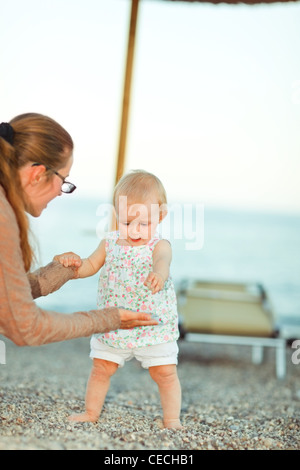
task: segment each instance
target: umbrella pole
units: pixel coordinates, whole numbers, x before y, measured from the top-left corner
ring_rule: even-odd
[[[136,29],[138,12],[139,0],[132,0],[131,7],[131,14],[129,32],[128,41],[127,58],[125,75],[123,97],[123,101],[121,123],[119,142],[119,147],[117,161],[117,165],[115,179],[115,184],[120,179],[124,172],[125,160],[125,154],[127,134],[128,120],[130,100],[131,83],[134,53]]]

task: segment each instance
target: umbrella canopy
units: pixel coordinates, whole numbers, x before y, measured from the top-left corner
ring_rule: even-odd
[[[122,110],[120,131],[119,144],[116,167],[115,179],[115,183],[117,183],[123,174],[125,165],[125,158],[127,134],[128,122],[129,117],[130,97],[133,65],[136,34],[136,30],[138,15],[138,7],[141,0],[131,0],[131,12],[129,30],[126,67],[124,85]],[[157,0],[155,1],[170,2],[193,3],[226,4],[236,5],[240,4],[255,5],[261,4],[284,3],[297,2],[300,0],[241,0],[243,1],[237,0]]]

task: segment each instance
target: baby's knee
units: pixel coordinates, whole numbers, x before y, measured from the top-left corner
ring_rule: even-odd
[[[92,374],[95,376],[102,376],[111,377],[116,371],[119,365],[115,363],[110,361],[95,358],[93,359],[93,363]]]
[[[166,384],[173,383],[176,379],[177,381],[177,370],[176,365],[163,365],[161,366],[156,366],[149,368],[149,371],[152,378],[158,385],[162,384]]]

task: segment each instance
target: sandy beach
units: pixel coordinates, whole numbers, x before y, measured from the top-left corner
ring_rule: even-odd
[[[183,430],[177,431],[161,429],[161,411],[158,392],[147,371],[142,369],[136,360],[129,362],[113,377],[101,417],[97,423],[71,423],[67,421],[68,414],[83,410],[86,383],[91,365],[89,357],[89,342],[87,338],[38,347],[18,347],[2,337],[6,343],[6,365],[0,365],[0,450],[120,450],[127,451],[140,450],[185,451],[241,449],[300,450],[300,365],[293,364],[291,360],[293,350],[287,347],[287,376],[285,380],[276,379],[274,350],[268,350],[263,365],[252,365],[250,347],[191,344],[181,341],[178,370],[183,392],[182,413]]]

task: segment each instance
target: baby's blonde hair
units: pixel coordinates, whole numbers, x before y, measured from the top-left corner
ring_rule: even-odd
[[[160,207],[164,205],[164,210],[166,210],[167,198],[165,189],[159,178],[153,174],[143,170],[132,170],[120,179],[115,188],[113,196],[113,202],[116,210],[118,213],[118,202],[120,196],[126,196],[131,204],[132,202],[140,204],[144,203],[149,196],[154,194]]]

